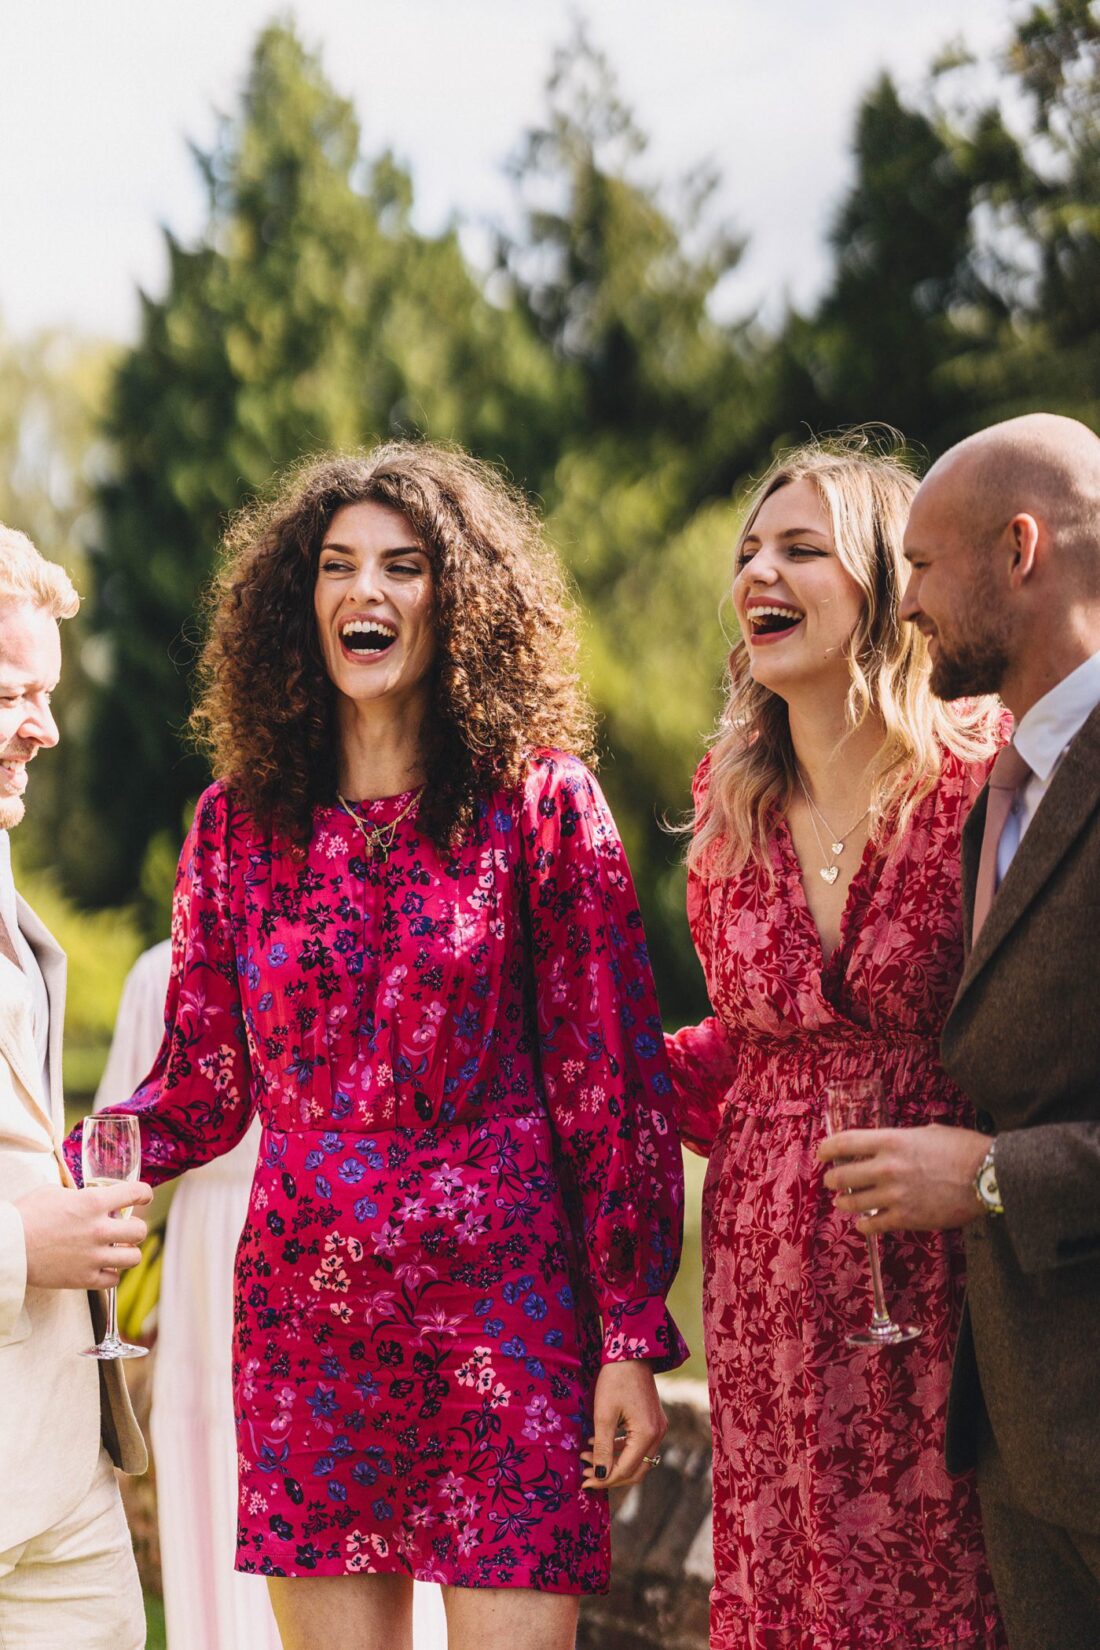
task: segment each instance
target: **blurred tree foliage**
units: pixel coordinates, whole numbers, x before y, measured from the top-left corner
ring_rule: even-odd
[[[201,763],[181,745],[197,633],[196,596],[208,578],[226,516],[281,467],[315,450],[367,443],[394,432],[428,430],[522,464],[554,399],[554,375],[518,322],[493,311],[466,265],[455,234],[423,238],[410,226],[411,182],[388,153],[364,164],[353,109],[330,90],[317,64],[287,27],[271,27],[259,39],[239,115],[225,121],[213,151],[195,154],[208,191],[207,233],[194,249],[169,241],[170,273],[166,296],[144,300],[141,341],[120,363],[107,424],[116,469],[98,492],[103,536],[92,562],[91,623],[103,647],[101,678],[94,689],[84,786],[84,829],[64,869],[83,897],[101,904],[130,898],[150,848],[159,863],[181,834],[184,809],[207,780]]]
[[[829,290],[811,315],[790,315],[778,341],[776,430],[825,429],[875,416],[892,422],[933,455],[979,426],[1034,409],[1058,410],[1100,427],[1100,9],[1094,0],[1053,0],[1026,8],[1002,54],[997,97],[990,99],[986,71],[958,44],[933,65],[923,95],[908,105],[886,75],[867,94],[856,115],[856,179],[833,224],[835,271]]]
[[[605,723],[604,782],[624,836],[650,927],[655,962],[669,1012],[689,1013],[699,997],[698,972],[682,916],[683,882],[678,844],[663,826],[664,817],[684,814],[694,764],[717,710],[724,652],[716,619],[734,533],[729,489],[760,449],[761,411],[752,391],[764,365],[748,328],[719,324],[711,311],[716,288],[741,255],[741,241],[723,224],[712,225],[707,211],[715,180],[703,172],[674,185],[667,200],[644,176],[645,139],[618,97],[609,65],[580,28],[552,66],[546,123],[528,132],[511,166],[523,212],[518,233],[500,240],[498,256],[506,290],[529,329],[557,366],[567,420],[550,455],[553,469],[522,478],[546,499],[550,533],[571,567],[587,613],[586,670]],[[695,636],[713,637],[713,646],[690,650]]]
[[[958,147],[969,159],[979,205],[994,227],[987,239],[988,257],[1009,321],[998,329],[998,351],[976,367],[964,357],[953,381],[981,404],[986,417],[1039,407],[1056,408],[1097,428],[1100,423],[1100,9],[1093,0],[1055,0],[1031,9],[1017,29],[1005,59],[1016,106],[1016,127],[1010,131],[997,105],[987,105],[961,124]]]
[[[547,129],[529,134],[514,170],[521,198],[543,189],[559,211],[527,210],[523,241],[501,242],[499,268],[488,282],[474,276],[454,232],[426,238],[411,226],[412,183],[390,155],[363,160],[355,117],[289,27],[273,26],[260,36],[239,114],[223,122],[214,150],[197,155],[210,203],[207,229],[198,247],[171,245],[168,292],[145,302],[141,340],[119,366],[107,425],[116,467],[99,491],[102,541],[92,561],[91,623],[101,648],[80,810],[65,873],[82,898],[99,904],[138,899],[152,928],[161,920],[167,869],[204,771],[181,744],[197,630],[194,610],[227,514],[284,465],[313,450],[367,444],[393,433],[422,432],[458,441],[499,463],[545,501],[592,618],[588,655],[617,760],[611,781],[645,891],[676,875],[677,847],[659,827],[658,811],[683,805],[694,752],[713,719],[722,649],[685,672],[675,658],[675,637],[712,623],[724,576],[723,530],[711,515],[692,525],[696,504],[725,491],[751,452],[747,351],[742,335],[711,320],[707,299],[739,251],[725,232],[702,229],[709,183],[692,179],[676,217],[626,165],[643,148],[600,57],[580,33],[554,69]],[[645,658],[643,619],[659,586],[669,605],[668,645]],[[611,691],[645,669],[646,685],[628,688],[621,738]],[[692,967],[682,924],[657,924],[660,936]]]
[[[390,153],[363,157],[356,118],[289,25],[260,35],[240,105],[197,161],[207,190],[208,222],[195,246],[169,241],[170,273],[164,296],[144,299],[141,337],[112,370],[107,420],[96,434],[86,413],[99,393],[91,366],[30,360],[0,377],[0,430],[12,455],[34,452],[32,405],[52,407],[57,429],[37,442],[83,479],[67,496],[41,477],[21,496],[19,460],[0,473],[0,514],[38,532],[40,544],[86,544],[90,599],[69,737],[80,758],[39,816],[69,890],[91,904],[136,904],[149,934],[158,930],[186,810],[207,777],[180,741],[199,626],[194,614],[227,514],[301,454],[412,431],[459,441],[504,467],[540,500],[585,604],[586,667],[605,725],[605,780],[632,857],[669,1019],[699,1012],[703,994],[683,922],[678,846],[660,824],[686,807],[691,773],[719,705],[726,644],[719,615],[742,486],[782,444],[857,421],[889,420],[930,455],[985,422],[1040,406],[1100,424],[1100,14],[1095,0],[1051,0],[1015,8],[994,86],[961,45],[948,49],[911,96],[884,76],[868,89],[853,120],[854,181],[832,218],[833,274],[818,303],[771,326],[724,320],[721,287],[743,243],[713,212],[714,177],[704,169],[663,190],[648,173],[645,139],[582,27],[554,58],[543,119],[521,138],[511,165],[518,210],[487,274],[469,263],[456,231],[425,237],[412,224],[412,181]],[[40,522],[42,498],[72,502]],[[89,533],[88,485],[94,484],[97,529]],[[0,338],[5,369],[18,353]]]
[[[10,338],[0,326],[0,521],[26,532],[46,556],[67,566],[82,593],[87,587],[88,550],[96,531],[92,494],[108,458],[101,427],[102,412],[119,352],[116,347],[52,332],[25,339]],[[85,660],[87,607],[63,629],[64,673],[53,702],[65,735],[58,750],[31,771],[33,809],[15,841],[24,865],[50,865],[77,805],[80,779],[80,749],[88,718],[89,684]]]

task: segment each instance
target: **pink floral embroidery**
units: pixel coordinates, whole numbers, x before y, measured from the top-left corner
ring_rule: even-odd
[[[840,948],[825,965],[788,832],[778,825],[772,843],[775,884],[753,867],[722,881],[689,877],[688,912],[715,1015],[668,1042],[684,1135],[710,1158],[704,1196],[704,1311],[714,1436],[714,1540],[717,1581],[712,1598],[712,1650],[885,1650],[1000,1650],[1004,1643],[985,1563],[975,1485],[949,1479],[941,1462],[949,1358],[963,1294],[962,1247],[958,1234],[890,1235],[882,1245],[888,1295],[896,1313],[925,1327],[920,1340],[877,1354],[845,1346],[844,1335],[868,1316],[866,1246],[824,1188],[814,1149],[822,1134],[823,1093],[832,1077],[875,1073],[884,1079],[899,1123],[970,1122],[969,1107],[938,1065],[938,1035],[960,972],[959,837],[965,815],[983,775],[945,755],[941,783],[919,806],[910,831],[883,855],[869,847],[850,887]],[[697,795],[708,783],[706,762],[697,778]]]

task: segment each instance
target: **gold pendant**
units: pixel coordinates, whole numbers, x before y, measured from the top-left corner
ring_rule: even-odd
[[[834,842],[830,844],[834,856],[839,857],[842,853],[844,849],[844,844],[841,842]]]
[[[836,881],[839,873],[839,867],[834,864],[829,866],[820,868],[820,875],[825,882],[831,885]]]
[[[388,836],[384,828],[374,826],[371,831],[368,846],[369,855],[378,862],[385,864],[388,860],[390,848],[392,847],[392,831]]]

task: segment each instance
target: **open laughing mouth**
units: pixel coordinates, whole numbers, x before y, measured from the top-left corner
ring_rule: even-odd
[[[12,759],[0,762],[0,779],[9,791],[20,795],[25,791],[27,784],[26,759]]]
[[[346,655],[360,661],[377,658],[388,652],[395,642],[397,633],[392,627],[380,621],[361,619],[352,619],[341,626],[339,634],[341,646]]]
[[[748,628],[748,639],[751,644],[775,641],[791,634],[803,620],[804,615],[801,611],[784,604],[757,605],[746,613]]]

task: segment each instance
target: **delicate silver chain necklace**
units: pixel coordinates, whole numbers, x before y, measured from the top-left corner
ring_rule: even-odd
[[[392,820],[384,824],[369,824],[360,817],[341,794],[337,793],[338,802],[362,836],[370,857],[386,864],[394,843],[398,825],[412,813],[420,798],[420,792],[416,790],[403,808]]]
[[[835,860],[843,853],[847,840],[871,812],[873,804],[842,834],[836,833],[813,800],[802,777],[800,769],[796,768],[796,775],[801,789],[810,810],[810,820],[823,860],[829,861],[814,815],[821,820],[830,836],[830,847]],[[835,862],[825,864],[819,868],[819,874],[826,883],[833,885],[839,874],[839,867]]]

